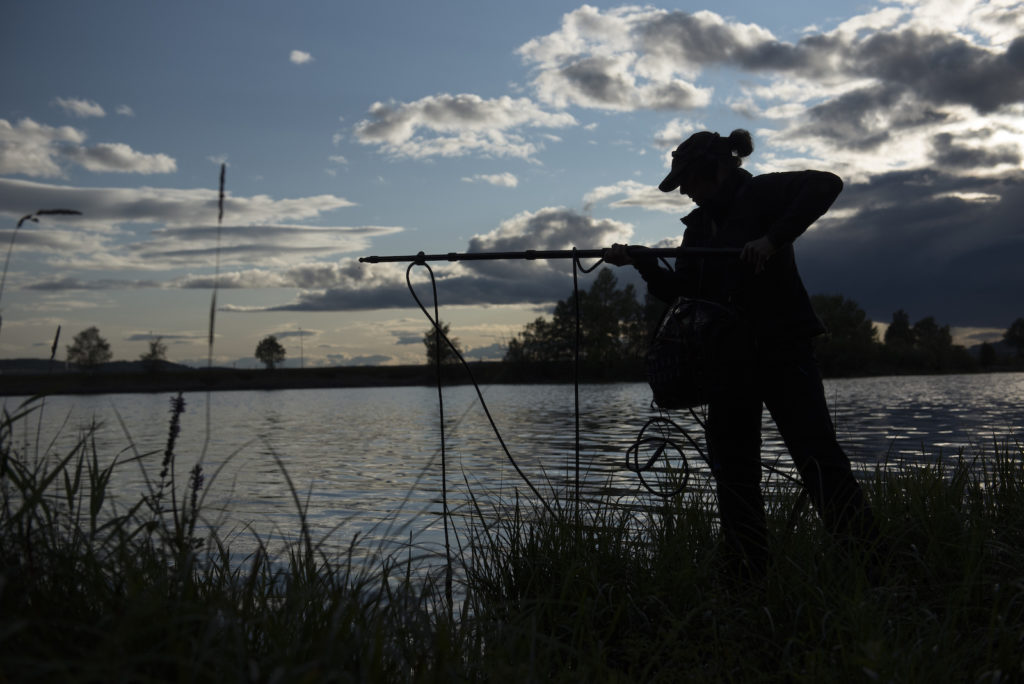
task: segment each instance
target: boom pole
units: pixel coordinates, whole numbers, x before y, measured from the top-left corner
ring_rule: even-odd
[[[427,261],[513,260],[537,260],[587,258],[603,258],[607,250],[603,248],[594,249],[546,250],[505,251],[458,253],[454,252],[430,254],[420,252],[415,255],[369,256],[358,258],[361,263],[410,262],[423,263]],[[742,251],[738,248],[695,248],[691,247],[665,248],[650,248],[642,247],[643,253],[661,257],[684,256],[736,256]]]

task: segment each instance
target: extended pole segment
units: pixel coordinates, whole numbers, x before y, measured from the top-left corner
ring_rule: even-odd
[[[495,252],[444,253],[428,254],[421,252],[415,255],[368,256],[359,258],[359,262],[366,263],[402,262],[451,261],[488,260],[535,260],[585,258],[603,258],[606,248],[593,249],[563,250],[535,250]],[[742,251],[738,248],[680,248],[642,248],[644,253],[662,257],[683,256],[736,256]]]

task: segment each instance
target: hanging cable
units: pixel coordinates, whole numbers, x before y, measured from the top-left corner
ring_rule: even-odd
[[[521,478],[548,513],[553,516],[554,512],[539,491],[519,465],[511,454],[488,408],[479,385],[476,380],[469,365],[456,347],[441,328],[437,314],[432,317],[416,293],[411,281],[411,271],[414,266],[420,265],[426,268],[430,277],[436,312],[438,299],[437,294],[436,281],[433,271],[424,260],[410,262],[406,272],[406,279],[409,290],[420,309],[432,324],[436,334],[440,336],[456,356],[467,373],[476,392],[482,408],[502,449],[510,463]],[[442,440],[442,464],[445,460],[444,447],[444,427],[443,422],[441,426]],[[439,393],[441,380],[438,375],[438,383]],[[440,356],[440,347],[437,351]]]
[[[580,353],[582,345],[581,312],[578,282],[578,272],[588,274],[595,270],[605,260],[601,257],[591,268],[585,268],[580,261],[578,251],[574,246],[572,250],[573,282],[575,321],[574,368],[574,405],[575,439],[574,443],[575,455],[575,503],[578,511],[580,496],[580,467],[581,447],[580,424],[579,380],[579,373]]]

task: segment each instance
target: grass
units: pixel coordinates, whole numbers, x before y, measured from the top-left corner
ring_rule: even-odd
[[[240,561],[202,515],[203,472],[195,467],[175,473],[174,428],[162,453],[112,460],[97,453],[88,430],[68,452],[39,455],[19,438],[38,404],[28,404],[0,422],[0,681],[265,682],[382,681],[604,681],[617,682],[1020,681],[1024,676],[1024,452],[1018,443],[993,443],[944,462],[879,471],[864,484],[882,525],[885,542],[872,554],[851,553],[824,534],[810,511],[788,526],[796,494],[782,489],[769,496],[775,562],[761,584],[730,582],[718,542],[714,498],[681,497],[649,511],[626,510],[608,501],[585,509],[580,520],[571,502],[553,502],[552,511],[512,501],[502,512],[470,500],[474,513],[457,555],[457,604],[451,614],[445,600],[444,570],[408,554],[381,556],[367,564],[354,539],[348,555],[332,555],[310,534],[301,498],[293,488],[298,516],[293,542],[279,552],[257,539],[256,550]],[[114,468],[136,467],[151,460],[158,474],[137,501],[123,502],[106,490]]]

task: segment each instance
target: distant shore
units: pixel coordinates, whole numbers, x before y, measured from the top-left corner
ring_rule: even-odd
[[[30,361],[0,361],[0,396],[18,396],[78,394],[136,393],[374,387],[431,386],[437,382],[435,367],[429,365],[363,366],[261,369],[255,368],[194,368],[165,362],[145,368],[140,362],[112,362],[91,370],[69,369],[63,363],[34,360]],[[571,383],[575,380],[573,362],[535,363],[477,362],[468,363],[472,376],[459,364],[447,365],[441,370],[444,385],[470,384],[474,379],[481,384],[508,384]],[[610,365],[589,365],[581,363],[578,376],[581,383],[646,382],[645,366],[640,362]],[[1019,372],[1023,367],[1015,364],[977,370],[983,372]],[[891,372],[884,375],[920,374]]]
[[[436,384],[436,370],[427,364],[394,366],[372,366],[259,369],[211,368],[196,369],[168,363],[146,371],[133,363],[90,371],[78,370],[68,371],[59,363],[59,370],[40,372],[35,369],[16,370],[0,365],[0,396],[29,396],[34,395],[218,391],[407,386],[426,386]],[[483,384],[565,383],[573,381],[573,363],[529,364],[509,364],[502,362],[471,362],[469,366],[474,380]],[[641,364],[622,364],[610,367],[580,367],[581,382],[643,382],[645,377]],[[442,368],[442,381],[447,385],[471,383],[470,375],[460,364]]]

